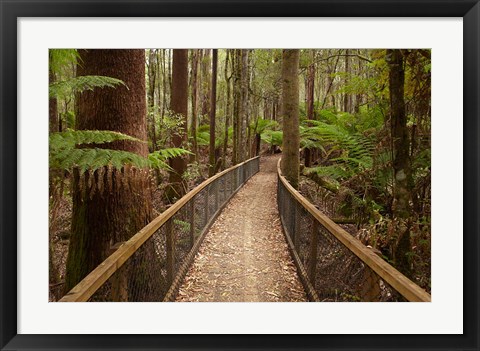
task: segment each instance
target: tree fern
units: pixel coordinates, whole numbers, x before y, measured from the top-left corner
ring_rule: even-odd
[[[271,145],[275,145],[278,146],[282,145],[283,139],[283,133],[282,131],[278,131],[270,130],[266,129],[261,135],[261,140]]]

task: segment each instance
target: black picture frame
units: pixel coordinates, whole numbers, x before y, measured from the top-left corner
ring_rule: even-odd
[[[479,278],[478,199],[479,102],[480,98],[479,81],[480,6],[477,0],[421,0],[417,1],[401,0],[298,0],[137,0],[98,1],[80,0],[65,1],[53,0],[0,0],[1,23],[0,148],[1,161],[0,170],[0,231],[0,346],[1,350],[117,350],[248,349],[393,350],[479,350],[479,323],[478,284]],[[191,17],[236,17],[240,16],[259,17],[304,17],[463,17],[464,111],[463,122],[464,205],[464,264],[463,269],[464,293],[464,333],[460,335],[237,335],[136,335],[33,335],[17,334],[17,135],[17,17],[168,17],[172,16]]]

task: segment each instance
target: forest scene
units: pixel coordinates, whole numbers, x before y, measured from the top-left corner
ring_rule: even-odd
[[[430,301],[431,287],[431,50],[425,49],[49,49],[49,301],[193,301],[257,302],[262,301],[343,301]]]

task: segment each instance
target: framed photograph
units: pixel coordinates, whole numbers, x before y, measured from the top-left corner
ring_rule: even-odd
[[[111,349],[152,350],[175,349],[218,349],[421,350],[426,349],[479,350],[478,290],[479,270],[478,212],[479,64],[480,5],[477,0],[374,1],[243,1],[239,2],[191,0],[165,1],[43,1],[18,2],[1,0],[1,85],[0,256],[0,350],[96,350]],[[216,296],[215,302],[188,303],[183,290],[176,302],[126,302],[127,285],[120,274],[112,275],[103,292],[107,299],[93,293],[78,300],[103,302],[58,302],[66,291],[73,291],[65,301],[76,301],[78,290],[64,289],[65,280],[57,284],[64,291],[55,295],[56,282],[45,289],[49,274],[49,196],[49,120],[46,116],[49,110],[51,50],[88,49],[138,49],[142,66],[157,62],[161,70],[175,49],[209,49],[226,71],[228,59],[249,61],[244,51],[269,64],[291,58],[279,49],[302,49],[303,56],[296,57],[305,68],[301,79],[304,115],[308,116],[308,62],[330,62],[336,66],[331,72],[328,63],[324,67],[326,86],[317,88],[325,99],[317,111],[327,111],[330,104],[351,112],[334,117],[347,119],[362,112],[361,107],[372,102],[353,92],[354,80],[346,88],[336,87],[337,95],[329,94],[335,79],[344,82],[362,67],[385,66],[383,72],[394,71],[396,52],[404,56],[408,81],[423,74],[428,77],[428,90],[420,83],[408,91],[410,111],[428,109],[428,166],[428,213],[431,232],[425,276],[412,278],[422,289],[407,291],[395,298],[385,280],[378,279],[378,290],[359,295],[334,291],[318,297],[317,288],[306,281],[313,276],[315,281],[338,280],[343,273],[338,264],[334,270],[307,260],[304,267],[295,251],[299,244],[287,228],[295,228],[298,222],[283,224],[283,230],[300,276],[310,302],[240,302]],[[227,179],[215,188],[223,189],[224,205],[219,206],[215,194],[206,192],[206,219],[210,210],[210,196],[214,202],[214,218],[226,204]],[[166,225],[182,227],[195,238],[194,219],[172,216]],[[382,81],[386,83],[370,96],[394,94],[394,77],[386,73]],[[238,177],[249,179],[260,161],[254,157],[239,168]],[[166,280],[174,281],[175,255],[165,253]],[[257,115],[274,116],[278,106],[264,99]],[[204,50],[185,50],[201,65]],[[274,290],[265,291],[268,301],[283,301]],[[291,285],[291,300],[303,301],[296,287]],[[67,130],[69,121],[66,112],[60,132]],[[410,118],[409,133],[415,133],[417,123]],[[140,90],[140,99],[156,100]],[[98,84],[121,84],[107,79]],[[312,86],[312,113],[316,93]],[[368,135],[370,129],[365,125],[361,135]],[[334,160],[345,157],[332,151]],[[87,68],[87,55],[79,53]],[[310,255],[319,255],[311,249],[304,249]],[[191,238],[191,253],[197,242]],[[196,255],[186,253],[186,262]],[[222,180],[223,173],[211,178]],[[202,286],[192,283],[193,290]]]

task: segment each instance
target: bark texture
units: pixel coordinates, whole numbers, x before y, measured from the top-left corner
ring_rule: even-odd
[[[299,56],[299,50],[283,50],[282,61],[282,100],[283,104],[282,108],[283,122],[283,141],[282,172],[286,178],[294,188],[298,188],[299,174],[299,85],[298,78]]]
[[[188,105],[188,49],[174,49],[173,52],[172,90],[171,97],[171,112],[180,116],[184,121],[183,125],[172,138],[173,147],[181,147],[186,140],[186,129]],[[182,177],[186,169],[186,159],[180,156],[170,159],[170,166],[174,169],[170,173],[169,180],[170,186],[167,192],[167,196],[170,201],[182,197],[185,193],[186,186]]]
[[[216,113],[216,97],[217,75],[218,49],[212,49],[212,80],[211,87],[210,120],[210,127],[209,164],[209,178],[215,174],[216,163],[215,146],[215,131],[216,127],[215,123]]]
[[[148,175],[147,171],[126,166],[119,170],[109,167],[80,175],[78,171],[74,171],[73,196],[72,231],[67,261],[66,284],[67,292],[105,259],[112,244],[127,240],[151,220],[151,204]],[[145,66],[145,50],[80,50],[81,63],[77,68],[77,75],[102,75],[120,79],[129,87],[106,88],[87,91],[78,96],[77,103],[76,130],[111,130],[127,134],[142,140],[147,140],[146,119]],[[147,143],[127,141],[118,141],[109,144],[96,146],[111,149],[128,151],[146,157],[148,153]]]
[[[399,270],[407,276],[411,276],[411,269],[409,255],[411,251],[409,219],[411,211],[410,206],[410,198],[409,179],[411,176],[411,169],[409,155],[410,144],[405,111],[404,90],[405,73],[404,70],[404,58],[401,50],[387,50],[387,61],[389,65],[389,86],[390,94],[392,134],[394,150],[394,158],[393,162],[394,174],[394,189],[393,212],[396,226],[397,238],[396,246],[394,250],[394,258],[395,264]]]

